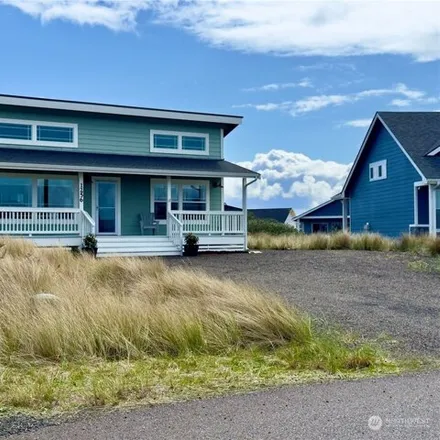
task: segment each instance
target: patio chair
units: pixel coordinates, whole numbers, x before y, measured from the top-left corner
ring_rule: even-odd
[[[144,231],[146,230],[150,230],[152,231],[152,235],[156,235],[156,230],[159,224],[159,221],[154,219],[154,214],[152,213],[140,213],[139,216],[139,222],[141,231],[141,235],[144,235]]]

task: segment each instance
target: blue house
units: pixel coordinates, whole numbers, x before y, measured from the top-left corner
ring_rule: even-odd
[[[259,174],[224,160],[224,142],[227,135],[241,124],[242,118],[238,116],[191,112],[6,95],[0,95],[0,234],[28,239],[42,246],[79,246],[84,236],[90,233],[97,234],[99,256],[123,255],[130,256],[159,255],[180,255],[185,234],[192,232],[199,236],[201,250],[245,250],[247,246],[247,187],[258,178]],[[242,178],[243,212],[224,212],[224,181],[226,177]]]
[[[343,218],[342,211],[343,207],[342,200],[342,196],[338,194],[328,201],[300,214],[293,218],[293,220],[297,225],[297,229],[307,234],[314,233],[323,233],[336,232],[343,229]],[[348,220],[350,217],[348,214]]]
[[[433,236],[438,235],[440,224],[440,112],[377,112],[371,124],[341,193],[343,204],[343,229],[358,233],[366,230],[393,237],[406,233],[428,233]],[[348,224],[348,212],[350,212],[350,228]]]

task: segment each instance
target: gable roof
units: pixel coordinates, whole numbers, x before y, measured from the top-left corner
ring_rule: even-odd
[[[91,102],[66,100],[47,98],[12,95],[0,94],[0,105],[17,106],[21,107],[67,111],[93,113],[130,117],[153,118],[216,124],[223,128],[225,136],[242,123],[242,116],[186,111],[171,110],[152,108],[110,104]]]
[[[339,193],[331,198],[331,199],[325,202],[298,215],[293,218],[294,221],[300,219],[304,217],[310,216],[310,215],[324,207],[342,199],[342,197],[341,193]],[[324,218],[327,216],[321,216]],[[341,206],[341,211],[342,209],[342,204]],[[342,212],[341,214],[341,219],[342,217]]]
[[[70,151],[58,151],[32,150],[31,155],[28,149],[8,148],[0,148],[0,167],[4,169],[79,172],[96,172],[116,174],[155,175],[162,176],[166,175],[175,176],[202,177],[259,177],[258,173],[224,160],[213,160],[172,157],[138,156],[115,154],[89,153]]]
[[[266,209],[248,209],[248,212],[254,214],[256,218],[265,219],[270,219],[275,220],[279,222],[284,223],[292,210],[291,208],[270,208]]]
[[[440,156],[429,156],[440,142],[440,112],[381,112],[376,113],[368,130],[356,158],[343,187],[342,194],[344,194],[369,139],[371,133],[376,124],[382,124],[390,134],[419,174],[423,180],[436,179],[440,179]]]
[[[428,156],[429,153],[436,148],[440,141],[440,112],[379,112],[379,117],[386,125],[417,166],[426,179],[440,179],[440,156]]]

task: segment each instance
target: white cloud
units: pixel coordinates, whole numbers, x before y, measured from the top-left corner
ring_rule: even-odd
[[[343,0],[337,2],[285,0],[281,1],[265,0],[47,0],[0,0],[1,3],[16,7],[26,13],[39,18],[44,22],[59,19],[67,20],[83,25],[102,25],[114,30],[135,30],[140,11],[149,11],[156,21],[169,24],[183,29],[214,45],[226,47],[241,51],[287,55],[340,56],[383,54],[409,55],[420,61],[440,60],[439,30],[440,2],[397,2],[393,0],[381,0],[379,12],[378,2]]]
[[[276,198],[292,199],[291,206],[293,207],[306,204],[309,208],[325,201],[340,191],[352,164],[342,164],[332,161],[325,161],[317,159],[312,159],[301,153],[296,153],[278,149],[274,149],[266,153],[257,153],[252,161],[238,163],[240,165],[258,171],[263,178],[249,187],[248,195],[250,199],[257,199],[266,201]],[[232,203],[241,201],[241,181],[237,179],[225,179],[225,198]]]
[[[407,99],[393,99],[390,103],[390,105],[400,107],[407,107],[411,105],[411,100]]]
[[[343,124],[341,125],[359,128],[364,128],[369,127],[372,121],[372,119],[358,119],[354,120],[347,121]]]
[[[268,111],[284,111],[289,113],[294,116],[316,111],[329,107],[333,107],[357,102],[369,98],[386,96],[391,95],[402,96],[406,99],[394,99],[392,103],[402,104],[403,100],[410,103],[427,104],[437,103],[439,99],[435,97],[428,97],[426,92],[408,88],[404,83],[399,83],[390,88],[374,89],[368,89],[356,93],[346,94],[321,95],[311,96],[295,101],[286,101],[278,103],[252,104],[246,104],[234,107],[238,107],[253,108],[257,110]]]
[[[280,83],[272,83],[261,86],[242,89],[246,92],[269,91],[278,91],[293,88],[307,88],[312,87],[312,83],[309,78],[304,78],[298,82]]]

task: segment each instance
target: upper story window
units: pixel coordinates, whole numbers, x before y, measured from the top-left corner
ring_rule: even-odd
[[[388,178],[387,177],[387,160],[383,160],[381,161],[374,162],[369,164],[369,180],[372,181],[380,180]]]
[[[153,130],[152,129],[150,139],[150,146],[151,152],[196,155],[209,155],[209,134],[159,131]]]
[[[57,147],[78,147],[78,128],[77,124],[18,120],[6,119],[0,119],[0,143],[7,144],[12,144]]]

